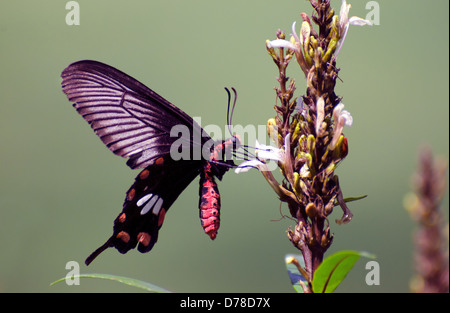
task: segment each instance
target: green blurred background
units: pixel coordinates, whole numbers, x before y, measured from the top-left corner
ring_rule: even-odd
[[[133,288],[108,281],[82,280],[80,286],[48,285],[66,274],[65,263],[72,260],[80,262],[81,272],[100,272],[139,278],[176,292],[293,292],[284,264],[284,254],[297,252],[284,233],[293,222],[280,217],[280,203],[260,173],[227,174],[220,186],[222,197],[222,226],[214,243],[203,233],[198,216],[198,182],[189,186],[168,213],[157,244],[151,253],[143,255],[134,250],[122,256],[114,249],[109,249],[87,268],[83,260],[112,234],[113,220],[121,210],[124,195],[138,172],[129,170],[124,160],[109,152],[73,108],[60,89],[60,73],[69,63],[83,59],[99,60],[118,68],[139,80],[193,116],[201,116],[203,125],[211,124],[224,125],[226,116],[226,86],[234,86],[240,93],[233,123],[263,125],[274,113],[276,67],[265,49],[265,39],[274,39],[277,28],[284,29],[289,35],[292,21],[300,21],[300,12],[313,13],[309,3],[303,0],[242,0],[214,1],[210,0],[80,1],[81,18],[79,27],[65,25],[66,1],[2,1],[0,6],[0,292],[57,292],[138,291]],[[360,261],[336,292],[406,292],[413,273],[412,254],[412,233],[415,226],[402,206],[402,199],[410,189],[410,178],[416,167],[418,148],[426,142],[438,154],[449,157],[449,2],[445,0],[422,1],[380,0],[380,25],[372,27],[352,27],[337,61],[341,71],[336,91],[354,118],[353,127],[345,130],[351,152],[337,170],[345,197],[369,194],[367,199],[349,204],[355,216],[350,224],[342,226],[331,224],[335,239],[329,253],[345,249],[364,250],[376,254],[381,270],[381,285],[369,287],[365,283],[365,260]],[[293,62],[289,74],[296,79],[298,96],[305,92],[305,78]],[[365,1],[353,0],[350,15],[366,17]],[[442,206],[447,220],[449,203],[446,195]],[[336,209],[330,220],[340,218],[340,210]],[[333,0],[332,5],[339,11],[341,1]],[[287,215],[287,207],[283,204],[281,211]]]

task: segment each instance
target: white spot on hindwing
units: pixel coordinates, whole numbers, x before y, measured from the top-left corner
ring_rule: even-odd
[[[148,194],[139,199],[136,204],[138,207],[142,206],[144,203],[148,201],[148,199],[149,199],[154,195],[150,193],[151,194]]]
[[[140,207],[145,204],[140,213],[142,215],[146,214],[147,213],[151,210],[154,215],[158,216],[163,204],[163,199],[157,195],[154,195],[150,193],[144,196],[140,199],[136,203],[138,207]]]
[[[159,199],[155,205],[152,212],[154,215],[158,216],[161,209],[162,208],[163,200],[164,199],[160,198]]]
[[[140,213],[142,215],[143,215],[150,211],[150,210],[159,198],[157,195],[154,195],[151,199],[143,208]]]

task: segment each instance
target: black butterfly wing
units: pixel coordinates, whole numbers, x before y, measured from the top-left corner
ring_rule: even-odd
[[[79,61],[68,66],[61,74],[63,90],[76,109],[91,126],[103,142],[113,153],[129,159],[127,163],[131,168],[145,168],[138,176],[132,187],[128,190],[122,211],[114,222],[114,233],[105,243],[86,259],[87,265],[108,247],[116,247],[122,254],[138,246],[138,251],[149,252],[155,243],[166,212],[181,193],[199,173],[205,163],[204,159],[173,161],[170,155],[171,145],[180,138],[170,136],[171,129],[178,125],[185,126],[191,133],[189,138],[183,138],[189,142],[191,150],[211,139],[191,117],[130,76],[108,65],[94,61]]]
[[[150,251],[158,239],[158,233],[163,223],[167,211],[181,193],[192,181],[200,173],[199,163],[194,161],[175,162],[170,158],[160,158],[152,165],[143,170],[136,178],[135,182],[127,192],[122,211],[114,221],[114,231],[112,236],[86,259],[86,264],[89,265],[101,252],[110,247],[115,247],[120,253],[125,253],[137,246],[138,250],[143,253]]]
[[[160,156],[170,153],[170,147],[179,138],[170,136],[171,129],[177,125],[186,125],[191,132],[191,144],[198,145],[211,139],[190,116],[141,83],[124,73],[108,65],[95,61],[86,60],[72,63],[61,73],[63,90],[76,109],[91,126],[106,146],[115,154],[129,159],[127,163],[132,169],[139,168],[144,168],[150,165]],[[200,138],[200,142],[192,142],[192,138]]]

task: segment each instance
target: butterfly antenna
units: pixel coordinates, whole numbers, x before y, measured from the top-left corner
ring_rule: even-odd
[[[237,92],[235,88],[233,87],[231,88],[234,94],[234,99],[232,107],[231,106],[231,93],[229,89],[225,87],[226,92],[227,90],[228,97],[227,116],[227,124],[230,135],[233,135],[231,131],[232,117],[233,119],[234,110],[237,100]],[[231,108],[231,113],[230,110],[230,106]]]
[[[230,116],[230,121],[229,125],[233,124],[232,123],[232,119],[234,114],[234,110],[237,102],[237,92],[235,88],[234,87],[230,88],[233,90],[234,96],[234,100]]]
[[[228,97],[227,114],[227,123],[228,129],[230,132],[230,108],[231,98],[231,94],[228,88],[226,86],[225,89],[227,93]]]
[[[227,113],[227,125],[229,125],[229,116],[230,108],[231,98],[231,94],[228,88],[227,87],[223,88],[226,90],[228,97]]]

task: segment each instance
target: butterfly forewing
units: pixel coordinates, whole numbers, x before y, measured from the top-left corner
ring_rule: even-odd
[[[68,66],[62,73],[62,86],[70,101],[75,102],[74,107],[91,126],[103,142],[113,153],[129,159],[127,164],[132,168],[144,168],[152,164],[158,157],[170,153],[171,145],[179,138],[170,136],[171,129],[177,125],[186,125],[191,131],[191,138],[201,138],[201,142],[191,142],[198,145],[210,139],[205,133],[199,134],[193,134],[202,130],[191,117],[133,78],[118,70],[100,62],[92,61],[79,61]]]

